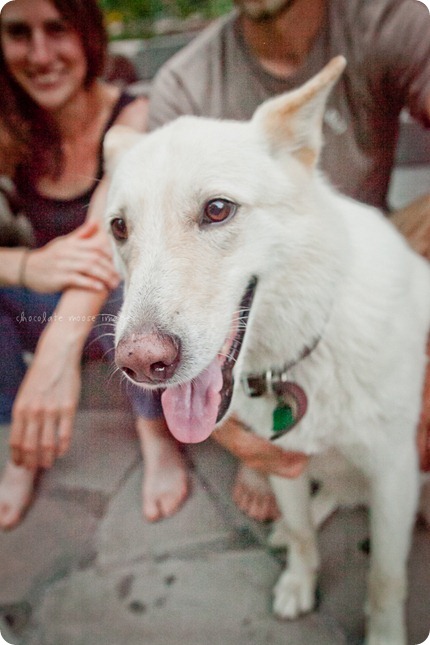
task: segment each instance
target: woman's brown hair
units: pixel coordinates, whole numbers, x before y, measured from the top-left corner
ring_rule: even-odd
[[[33,181],[44,175],[58,176],[61,172],[62,158],[60,133],[49,115],[40,108],[15,81],[9,71],[0,45],[0,86],[2,90],[2,120],[4,125],[17,140],[17,145],[25,151],[22,165],[29,180]],[[107,36],[102,12],[96,0],[46,0],[54,6],[71,27],[80,37],[87,61],[87,73],[84,86],[89,87],[95,79],[103,74],[105,65],[107,46]]]
[[[88,67],[86,82],[87,86],[96,78],[103,75],[106,57],[107,36],[104,24],[103,14],[96,0],[49,0],[73,29],[80,35],[85,53]]]

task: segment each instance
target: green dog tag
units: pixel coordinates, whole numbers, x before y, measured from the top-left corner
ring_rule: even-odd
[[[295,424],[295,420],[291,406],[280,404],[273,412],[273,432],[276,433],[286,431]]]
[[[278,403],[273,412],[273,434],[270,440],[275,440],[293,429],[306,413],[307,407],[307,398],[303,389],[296,383],[284,381],[272,387],[278,398]]]

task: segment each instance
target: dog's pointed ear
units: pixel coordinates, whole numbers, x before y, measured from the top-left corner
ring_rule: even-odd
[[[262,131],[274,154],[279,155],[286,150],[311,169],[316,165],[322,145],[322,126],[324,113],[328,96],[332,88],[339,78],[345,67],[346,61],[342,55],[332,59],[320,72],[301,87],[297,89],[267,101],[258,108],[253,117],[253,121]]]
[[[130,148],[143,136],[142,133],[124,125],[113,125],[107,132],[103,141],[103,149],[104,167],[106,174],[111,174],[118,161],[126,151]]]

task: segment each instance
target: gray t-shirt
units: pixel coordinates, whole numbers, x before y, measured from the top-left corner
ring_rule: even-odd
[[[321,166],[333,184],[344,193],[369,204],[384,208],[398,134],[399,111],[406,105],[413,116],[430,127],[427,111],[430,104],[430,15],[424,5],[416,0],[328,0],[325,19],[304,65],[293,75],[285,79],[274,76],[263,69],[244,42],[236,12],[217,21],[165,64],[156,77],[152,88],[149,116],[149,128],[153,129],[183,114],[243,120],[250,118],[257,106],[270,97],[297,87],[314,75],[334,56],[342,53],[348,61],[347,68],[332,94],[326,111],[324,129],[325,146],[322,153]]]

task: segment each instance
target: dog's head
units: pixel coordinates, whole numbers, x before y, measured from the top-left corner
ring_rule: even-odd
[[[116,331],[116,363],[132,381],[150,389],[163,388],[162,402],[166,420],[172,433],[182,442],[195,442],[205,439],[229,407],[232,387],[231,371],[243,342],[247,343],[246,323],[252,304],[288,253],[293,262],[307,229],[302,225],[306,186],[316,165],[321,145],[322,121],[327,95],[344,68],[345,60],[339,56],[300,89],[264,103],[248,123],[183,117],[149,135],[140,135],[118,126],[108,133],[105,143],[106,170],[112,175],[105,220],[114,242],[116,257],[125,277],[125,296]]]

